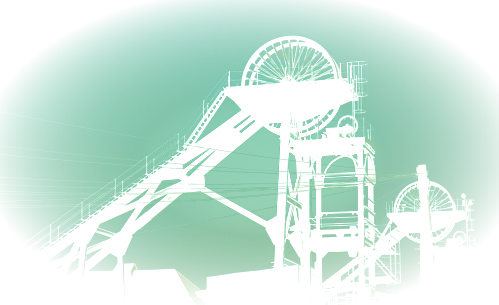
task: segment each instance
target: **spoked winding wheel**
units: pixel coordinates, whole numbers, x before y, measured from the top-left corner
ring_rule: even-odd
[[[341,78],[341,71],[336,63],[325,50],[325,49],[315,42],[307,38],[296,36],[285,36],[270,41],[258,49],[252,56],[248,62],[244,70],[241,85],[246,86],[272,84],[288,82],[307,82]],[[322,115],[318,115],[301,123],[299,129],[301,136],[307,136],[326,126],[333,118],[337,109],[333,109]],[[277,133],[281,123],[271,123],[267,128],[271,131]]]
[[[411,213],[418,212],[420,208],[419,190],[417,186],[417,182],[414,182],[405,187],[396,198],[393,213]],[[428,200],[429,200],[430,213],[442,211],[455,211],[456,209],[454,201],[446,189],[437,183],[430,181]],[[448,235],[452,230],[455,224],[451,224],[439,229],[432,231],[432,242],[434,243],[440,241]],[[413,241],[418,242],[420,241],[420,233],[410,233],[406,236]]]

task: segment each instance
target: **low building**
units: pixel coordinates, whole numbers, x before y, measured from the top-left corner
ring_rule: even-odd
[[[198,296],[200,289],[193,284],[175,269],[155,270],[139,270],[132,264],[125,264],[125,299],[127,305],[180,305],[182,304],[201,305],[207,304]],[[118,280],[116,271],[91,271],[85,273],[83,288],[82,304],[97,305],[119,304],[118,295]],[[76,283],[74,283],[53,297],[42,296],[36,300],[37,304],[51,304],[55,305],[72,303],[75,297],[75,293]]]

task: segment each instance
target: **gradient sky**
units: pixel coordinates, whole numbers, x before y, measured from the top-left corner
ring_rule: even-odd
[[[497,165],[492,156],[497,146],[497,91],[488,70],[469,56],[470,49],[461,48],[441,34],[388,12],[368,6],[335,1],[325,4],[322,0],[288,6],[277,2],[252,1],[235,4],[221,1],[191,2],[181,4],[152,4],[119,13],[82,27],[47,47],[20,72],[2,94],[1,109],[1,217],[21,240],[26,240],[98,188],[111,180],[178,132],[204,98],[228,70],[242,70],[253,52],[269,40],[286,35],[304,36],[321,44],[337,62],[364,60],[368,62],[368,120],[373,125],[377,175],[381,176],[414,173],[417,165],[427,163],[430,179],[441,184],[456,198],[464,192],[476,202],[476,237],[479,242],[492,231],[497,210],[495,189]],[[182,198],[136,235],[125,258],[125,262],[135,262],[140,269],[158,268],[175,268],[202,287],[206,276],[271,267],[273,248],[263,229],[215,202],[189,195]],[[229,157],[222,166],[230,168],[250,167],[260,170],[276,168],[277,136],[263,130],[241,148],[241,152],[272,158]],[[385,201],[393,201],[398,193],[410,180],[376,185],[375,192],[377,223],[383,223]],[[213,185],[236,181],[241,185],[278,178],[271,175],[257,175],[239,171],[234,173],[214,173],[209,179]],[[413,242],[403,242],[403,279],[405,283],[416,283],[417,262]],[[239,198],[241,204],[256,209],[263,209],[276,203],[270,194],[257,199]],[[257,212],[266,219],[272,218],[272,208]]]

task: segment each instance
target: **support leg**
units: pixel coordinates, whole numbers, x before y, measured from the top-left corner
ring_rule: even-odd
[[[367,195],[368,201],[367,199],[367,204],[369,208],[368,213],[368,219],[373,223],[375,223],[375,219],[374,215],[369,211],[374,211],[374,186],[372,183],[368,183],[367,188]],[[369,260],[368,271],[368,279],[370,286],[373,282],[374,284],[375,276],[375,263],[376,263],[374,259],[370,258]],[[369,235],[372,243],[374,244],[375,240],[374,239],[375,232],[374,234],[374,228],[370,227],[369,228]],[[371,247],[370,247],[369,251],[374,251],[374,246],[373,246]]]
[[[325,255],[326,254],[322,252],[318,252],[317,254],[316,252],[315,270],[314,285],[314,290],[316,291],[314,300],[315,304],[323,304],[323,291],[322,287],[323,279],[322,281],[323,273],[323,259]]]
[[[283,298],[284,280],[284,225],[286,210],[286,192],[288,184],[288,165],[289,143],[289,136],[291,109],[291,101],[283,100],[281,115],[281,140],[279,164],[279,193],[277,201],[276,234],[274,269],[274,281],[272,291],[272,305],[282,305]]]
[[[119,292],[118,298],[120,301],[120,305],[125,305],[125,272],[123,264],[123,245],[119,245],[118,248],[118,294]]]
[[[304,223],[303,232],[303,245],[304,251],[303,256],[304,262],[303,266],[304,270],[303,275],[303,288],[304,292],[303,295],[304,305],[310,305],[310,205],[309,207],[310,189],[309,185],[310,177],[310,172],[312,168],[310,165],[310,146],[304,146],[303,158],[304,164],[303,168],[307,174],[305,176],[305,185],[306,189],[305,193],[305,197],[303,201],[303,218]]]
[[[425,267],[424,246],[423,234],[421,234],[420,255],[420,263],[421,261],[419,268],[419,283],[420,281],[419,288],[419,304],[426,304],[426,288]]]
[[[322,186],[324,182],[324,176],[320,175],[315,175],[315,198],[317,206],[316,221],[317,222],[316,229],[320,230],[321,226],[322,206]],[[322,255],[318,254],[317,257],[317,261],[315,269],[317,270],[317,284],[319,284],[318,289],[320,298],[318,304],[322,304],[323,289],[322,288]],[[319,155],[315,161],[315,173],[322,173],[321,163],[322,165],[322,159]]]
[[[364,305],[366,297],[366,280],[364,274],[365,255],[364,254],[364,236],[365,232],[364,227],[364,144],[357,144],[357,154],[358,158],[357,171],[357,177],[359,182],[358,191],[358,213],[359,235],[359,291],[359,304]]]

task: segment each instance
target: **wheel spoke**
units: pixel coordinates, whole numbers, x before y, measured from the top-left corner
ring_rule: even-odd
[[[436,193],[433,199],[434,199],[434,206],[435,210],[446,210],[446,205],[450,203],[452,207],[452,201],[449,200],[446,193],[440,190]]]
[[[398,195],[395,203],[394,212],[399,213],[418,211],[420,208],[419,190],[416,181],[408,186]],[[436,183],[430,182],[428,193],[428,199],[430,207],[430,211],[452,211],[455,209],[453,200],[445,189]],[[433,243],[441,241],[444,238],[452,231],[454,225],[453,223],[448,226],[436,230],[432,230],[432,241]],[[418,242],[420,241],[420,233],[411,233],[407,236],[412,240]]]
[[[316,77],[314,77],[313,78],[311,73],[310,73],[306,75],[310,75],[310,78],[317,79],[322,76],[325,75],[329,74],[328,72],[324,72],[324,73],[317,75],[318,74],[313,75]],[[314,73],[316,73],[321,70],[316,70],[318,71],[314,71]],[[320,68],[323,69],[325,68]]]
[[[286,64],[285,69],[285,76],[289,75],[288,74],[289,68],[289,60],[288,60],[286,52],[284,48],[284,44],[281,43],[281,49],[284,59],[284,63]]]
[[[269,78],[274,80],[278,80],[280,75],[276,73],[275,69],[262,69],[257,72],[261,75],[263,71],[263,76],[265,76]],[[264,68],[268,68],[267,65],[267,63],[266,62],[263,66]]]
[[[303,69],[305,69],[308,67],[305,65],[301,65],[301,63],[305,61],[306,60],[308,56],[308,52],[312,49],[309,48],[305,48],[307,49],[304,57],[303,58],[303,59],[300,58],[300,65],[298,67],[299,69],[297,74],[295,75],[300,78],[303,79],[301,76]]]
[[[303,52],[305,49],[305,47],[301,47],[301,49],[298,43],[298,49],[297,56],[295,61],[296,65],[295,69],[293,72],[293,78],[297,78],[300,68],[301,70],[301,64],[300,66],[301,61],[300,60],[302,56]]]
[[[292,47],[291,40],[289,40],[289,50],[290,66],[290,76],[294,75],[293,74],[294,66]]]
[[[310,64],[314,59],[316,55],[319,51],[315,50],[314,49],[314,53],[312,53],[312,58],[310,58],[310,60],[303,66],[306,67],[310,67]]]
[[[284,69],[284,67],[282,63],[281,59],[274,45],[271,46],[275,49],[274,50],[276,55],[278,59],[280,66],[282,69],[282,71],[286,71]],[[284,72],[283,77],[285,74],[285,72]]]
[[[412,190],[406,195],[410,198],[408,198],[411,203],[411,207],[414,212],[418,211],[419,209],[419,202],[418,204],[419,198],[419,192],[416,190]]]
[[[283,69],[281,64],[279,61],[279,65],[275,60],[275,56],[271,56],[270,53],[265,50],[265,53],[266,51],[268,55],[270,60],[272,60],[272,62],[274,65],[275,72],[281,76],[278,78],[283,78],[284,76],[284,69]],[[274,47],[274,51],[275,53],[275,49]],[[269,51],[272,52],[272,50]]]
[[[337,65],[322,48],[314,42],[302,37],[288,36],[272,40],[263,46],[253,54],[251,60],[254,62],[248,63],[243,74],[243,81],[240,83],[244,86],[250,85],[278,83],[284,80],[301,81],[330,79],[334,74],[333,67]],[[301,136],[305,136],[312,133],[325,126],[332,120],[337,109],[332,109],[332,113],[322,115],[316,118],[312,124],[305,124],[297,129]],[[273,124],[269,127],[272,129],[280,128],[280,124]],[[254,81],[258,78],[258,82]]]
[[[282,79],[284,76],[280,70],[279,72],[279,66],[277,64],[267,51],[265,48],[265,51],[267,55],[271,61],[271,63],[275,66],[276,70],[276,71]],[[277,57],[277,54],[276,55]]]
[[[435,192],[430,191],[429,194],[428,198],[430,210],[434,210],[436,209],[438,204],[436,198],[438,194],[439,193]]]
[[[296,76],[296,72],[298,68],[299,58],[300,58],[299,56],[301,49],[299,43],[300,42],[297,42],[296,51],[294,53],[293,65],[292,76],[294,79]]]

